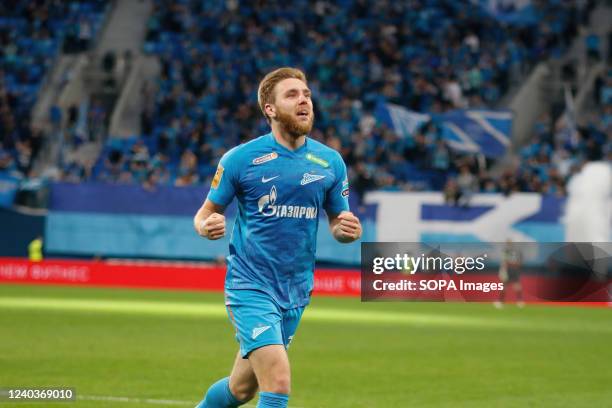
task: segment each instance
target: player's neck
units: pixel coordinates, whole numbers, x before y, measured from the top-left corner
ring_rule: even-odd
[[[276,141],[283,146],[290,150],[296,150],[302,146],[305,142],[306,135],[295,136],[281,129],[277,126],[272,126],[272,133]]]

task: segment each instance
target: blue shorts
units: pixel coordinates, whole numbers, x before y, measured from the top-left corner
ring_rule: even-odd
[[[283,345],[287,349],[291,343],[300,321],[305,307],[300,307],[292,309],[283,309],[268,295],[262,291],[247,289],[225,289],[225,303],[229,318],[236,331],[236,338],[240,345],[241,356],[246,359],[253,350],[268,345]]]

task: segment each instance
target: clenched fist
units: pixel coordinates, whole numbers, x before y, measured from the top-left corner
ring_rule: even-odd
[[[336,239],[341,242],[345,243],[352,242],[360,238],[362,233],[362,228],[359,220],[352,212],[346,211],[342,211],[336,218],[337,220],[334,226],[333,230],[333,234]]]
[[[198,234],[211,240],[216,240],[222,238],[225,234],[225,216],[221,214],[217,213],[213,213],[200,223],[198,230]]]

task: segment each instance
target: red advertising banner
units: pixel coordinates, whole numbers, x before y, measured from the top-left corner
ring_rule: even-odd
[[[181,290],[223,291],[226,268],[202,263],[178,262],[116,260],[112,261],[60,260],[47,260],[40,262],[32,262],[19,258],[0,258],[0,284],[68,285],[81,286]],[[362,295],[361,290],[362,281],[360,272],[353,270],[329,269],[318,269],[315,273],[315,286],[314,295],[345,296],[358,297]],[[447,276],[427,283],[437,287],[428,287],[410,293],[408,299],[405,292],[394,300],[439,300],[465,301],[462,297],[468,294],[480,301],[493,301],[498,297],[495,291],[486,292],[469,290],[461,292],[449,289],[451,278]],[[531,303],[542,300],[529,294],[541,292],[547,285],[547,278],[535,276],[522,276],[520,280],[525,294],[524,300]],[[579,303],[587,303],[591,305],[607,306],[611,303],[600,301],[607,288],[603,285]],[[475,283],[484,282],[496,279],[495,275],[472,276],[469,281]],[[510,289],[506,301],[516,301],[514,291]],[[398,273],[392,280],[398,282],[406,277]],[[387,300],[392,300],[393,296],[387,291]],[[408,280],[415,281],[417,277],[409,277]]]
[[[111,261],[59,260],[52,259],[39,262],[32,262],[18,258],[0,258],[0,283],[113,287],[160,289],[222,291],[224,286],[225,267],[196,263],[116,260]],[[315,272],[315,295],[360,296],[360,273],[356,270],[321,269]]]

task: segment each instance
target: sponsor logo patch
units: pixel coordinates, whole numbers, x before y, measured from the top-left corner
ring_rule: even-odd
[[[326,161],[310,153],[307,153],[305,157],[308,160],[319,165],[320,165],[325,168],[329,167],[329,163]]]
[[[275,152],[273,152],[256,158],[251,162],[255,165],[258,165],[275,159],[278,158],[278,154]]]
[[[258,212],[267,217],[288,218],[311,219],[315,220],[318,219],[318,214],[317,207],[311,206],[289,205],[276,205],[278,194],[276,187],[273,185],[269,193],[260,197],[258,201]]]
[[[224,170],[223,166],[220,163],[217,168],[216,172],[211,183],[211,188],[215,189],[218,188],[220,182],[222,178]]]
[[[347,188],[343,190],[342,189],[341,195],[344,197],[348,197],[349,195],[349,189]]]

